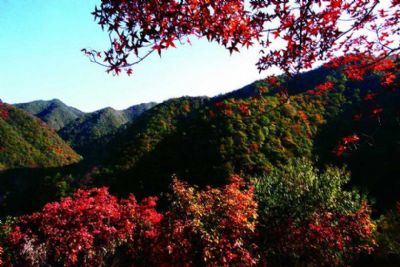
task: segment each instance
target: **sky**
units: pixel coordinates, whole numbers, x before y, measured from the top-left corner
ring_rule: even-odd
[[[123,109],[135,104],[152,101],[161,102],[170,98],[184,96],[212,96],[240,88],[258,79],[265,77],[268,73],[259,73],[255,65],[259,56],[257,47],[231,55],[222,46],[202,40],[191,39],[193,46],[187,45],[165,51],[160,58],[156,53],[135,67],[133,76],[124,75],[115,77],[106,73],[104,68],[92,63],[79,51],[83,48],[108,48],[108,37],[95,22],[91,13],[100,0],[0,0],[0,100],[9,103],[19,103],[42,99],[46,100],[57,98],[67,104],[88,112],[109,106],[118,109]]]

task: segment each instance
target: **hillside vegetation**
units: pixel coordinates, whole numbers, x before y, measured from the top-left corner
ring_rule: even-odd
[[[4,103],[0,103],[0,166],[0,170],[22,167],[55,167],[74,163],[80,160],[80,156],[57,135],[54,130],[50,128],[43,122],[22,110]]]
[[[156,105],[155,103],[146,103],[144,104],[135,105],[125,110],[116,110],[112,108],[106,108],[90,113],[82,115],[62,128],[58,132],[62,138],[68,142],[74,149],[87,158],[96,158],[102,152],[94,149],[105,142],[123,126],[133,121],[144,112]]]
[[[103,162],[105,167],[99,176],[100,183],[109,185],[118,192],[138,192],[143,195],[166,190],[173,174],[181,178],[200,185],[221,185],[229,175],[238,174],[249,179],[267,174],[277,167],[283,166],[292,158],[307,157],[321,167],[330,164],[340,166],[347,165],[352,174],[351,183],[374,197],[379,197],[378,203],[384,205],[394,202],[400,194],[397,175],[400,171],[398,162],[400,127],[398,113],[400,98],[398,90],[383,94],[376,94],[383,90],[378,75],[371,75],[363,81],[351,81],[344,76],[340,69],[332,70],[322,68],[288,79],[283,76],[278,79],[281,88],[285,83],[291,93],[289,98],[274,94],[279,91],[279,86],[274,86],[267,81],[259,81],[241,90],[213,98],[182,98],[169,100],[147,112],[125,130],[117,134],[106,148],[110,156]],[[346,150],[338,156],[338,147],[344,137],[356,135],[360,141],[346,146]],[[333,87],[323,94],[315,94],[310,91],[323,82]],[[384,107],[378,114],[376,107]],[[375,99],[365,100],[373,95]]]
[[[20,108],[37,117],[46,123],[52,128],[80,154],[85,158],[90,159],[97,159],[102,152],[98,150],[94,151],[94,148],[105,142],[123,126],[133,121],[144,112],[157,104],[153,102],[134,105],[124,110],[116,110],[112,108],[106,108],[96,111],[88,113],[83,112],[73,107],[67,105],[57,99],[47,101],[41,100],[18,104],[13,105]]]
[[[57,99],[47,101],[43,100],[34,101],[26,103],[15,104],[15,106],[26,111],[31,114],[39,118],[43,121],[47,123],[49,126],[57,131],[64,127],[65,125],[83,115],[85,113],[73,107],[68,106],[59,100]]]

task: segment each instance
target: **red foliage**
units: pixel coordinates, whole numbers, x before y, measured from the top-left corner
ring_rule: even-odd
[[[0,266],[4,265],[3,264],[2,258],[4,251],[2,246],[0,244]]]
[[[395,74],[393,73],[388,72],[383,75],[381,79],[381,83],[385,86],[389,86],[394,84],[394,82],[396,79],[397,78]]]
[[[353,213],[346,214],[342,213],[335,213],[323,211],[316,213],[306,221],[299,222],[297,221],[288,221],[288,225],[280,226],[278,232],[280,236],[280,241],[276,243],[276,249],[288,255],[295,255],[306,262],[311,266],[343,266],[343,264],[350,261],[362,253],[371,253],[374,247],[373,234],[375,227],[370,217],[370,208],[364,203],[359,210]]]
[[[326,83],[320,84],[315,87],[315,90],[310,90],[306,91],[310,94],[317,95],[322,95],[328,91],[334,88],[334,83],[330,81],[327,81]]]
[[[104,58],[95,50],[82,50],[93,61],[102,64],[115,74],[119,74],[122,68],[128,68],[138,63],[155,51],[160,54],[167,48],[176,47],[176,43],[186,43],[189,35],[206,38],[211,41],[215,41],[225,47],[231,52],[238,51],[239,46],[249,46],[258,41],[261,45],[261,57],[257,64],[260,71],[276,65],[287,73],[297,72],[303,69],[311,68],[313,64],[319,60],[331,59],[334,55],[357,54],[363,58],[375,56],[379,61],[384,60],[389,56],[397,56],[400,49],[397,38],[400,15],[400,1],[392,0],[391,5],[387,1],[371,0],[329,0],[307,1],[295,0],[269,1],[251,0],[247,6],[244,0],[186,0],[180,1],[102,0],[100,5],[93,13],[98,24],[110,32],[111,48],[104,52]],[[365,70],[351,66],[347,70],[348,76],[357,79],[362,77]],[[373,66],[377,71],[390,66],[385,62],[380,66]],[[275,47],[274,42],[279,42],[279,48]]]
[[[303,111],[298,111],[297,114],[301,120],[307,123],[308,122],[308,118],[307,114]]]
[[[269,84],[269,85],[274,86],[278,86],[280,85],[279,81],[277,77],[272,75],[273,76],[269,76],[266,80]]]
[[[249,109],[249,105],[247,103],[243,103],[239,105],[239,109],[241,113],[245,115],[249,115],[250,111]]]
[[[365,101],[368,101],[376,99],[374,98],[379,94],[375,93],[369,93],[367,94],[363,97],[364,102]]]
[[[371,68],[373,72],[384,72],[388,70],[393,70],[391,69],[395,68],[395,64],[394,64],[393,60],[389,59],[385,59],[379,62],[380,63],[374,64],[371,67]]]
[[[215,102],[215,107],[222,109],[225,109],[229,107],[223,102],[217,102],[216,104]]]
[[[232,108],[232,106],[223,102],[217,102],[216,104],[215,102],[215,107],[216,107],[221,110],[222,110],[222,111],[226,116],[230,117],[234,114]],[[246,108],[245,106],[243,111],[245,111],[245,107]]]
[[[353,121],[360,121],[362,118],[362,113],[356,113],[358,114],[354,114],[353,117]]]
[[[0,118],[4,119],[2,120],[7,120],[9,117],[9,111],[6,105],[6,104],[0,102]]]
[[[338,145],[336,149],[335,148],[334,152],[337,157],[340,157],[346,152],[347,148],[347,147],[341,144],[339,145]]]
[[[370,109],[371,115],[372,117],[376,117],[383,112],[383,108],[379,107],[374,107]]]
[[[366,55],[362,53],[358,53],[357,55],[348,55],[336,58],[330,61],[326,66],[329,67],[339,67],[344,66],[344,72],[346,76],[350,79],[355,80],[363,80],[368,73],[373,73],[381,75],[381,84],[386,87],[393,86],[396,79],[396,75],[395,74],[398,70],[399,56],[395,56],[394,58],[386,58],[385,54],[378,57],[370,55]]]
[[[55,265],[74,266],[100,266],[121,259],[132,265],[173,266],[187,266],[200,263],[206,266],[220,266],[235,265],[248,266],[255,265],[258,259],[255,241],[256,234],[257,204],[253,198],[254,188],[243,182],[241,178],[233,176],[230,184],[220,189],[208,188],[201,192],[176,179],[172,186],[175,197],[173,208],[164,216],[155,210],[157,198],[149,197],[138,203],[132,195],[126,199],[119,201],[108,193],[107,188],[98,188],[86,190],[78,190],[73,197],[68,197],[59,202],[49,203],[39,212],[20,217],[8,235],[6,243],[11,253],[10,264],[17,266]],[[0,246],[0,257],[2,251]]]
[[[120,201],[115,197],[110,195],[105,187],[97,189],[79,190],[71,197],[67,197],[60,202],[50,203],[45,206],[42,211],[34,214],[20,217],[16,225],[8,237],[8,242],[15,254],[14,259],[16,265],[33,265],[52,264],[56,265],[60,263],[66,266],[99,266],[103,264],[107,256],[112,255],[116,248],[125,242],[135,242],[136,236],[154,236],[152,225],[157,224],[163,216],[154,210],[156,198],[150,198],[143,200],[139,205],[132,195],[127,199]]]
[[[153,254],[155,266],[190,266],[194,264],[201,266],[252,266],[256,264],[258,258],[256,252],[257,247],[254,242],[257,213],[257,205],[253,197],[253,187],[248,187],[240,177],[232,176],[230,184],[220,189],[209,188],[204,191],[199,191],[176,179],[174,181],[172,186],[175,197],[173,209],[166,214],[161,227],[162,234]]]
[[[189,112],[190,110],[190,105],[186,104],[183,106],[183,110],[186,112]]]
[[[337,157],[339,157],[343,155],[351,146],[351,145],[355,146],[353,145],[357,143],[360,141],[360,137],[356,134],[354,134],[350,136],[346,136],[341,139],[341,141],[334,151],[333,151]]]
[[[252,153],[259,151],[260,147],[261,146],[257,143],[253,143],[249,145],[249,148]]]
[[[254,188],[237,176],[232,176],[229,184],[221,188],[207,188],[202,191],[174,178],[172,186],[174,197],[172,207],[164,216],[155,210],[157,198],[149,197],[138,203],[132,195],[126,199],[118,201],[116,197],[110,195],[106,188],[79,190],[71,197],[66,198],[59,202],[47,204],[42,211],[19,218],[15,225],[11,226],[5,245],[10,256],[7,260],[7,264],[17,266],[59,266],[103,266],[121,262],[133,266],[254,266],[261,263],[259,254],[257,229],[257,204],[254,198]],[[364,203],[358,211],[345,213],[321,211],[301,220],[281,220],[280,225],[270,225],[267,236],[278,236],[277,242],[273,244],[273,249],[286,255],[296,255],[311,265],[320,266],[340,265],[362,253],[369,253],[373,247],[372,233],[374,226],[371,221],[369,208]],[[0,246],[0,265],[4,247]],[[400,202],[398,208],[400,212]]]
[[[115,38],[112,38],[111,47],[105,54],[103,61],[108,66],[108,70],[118,75],[120,69],[137,63],[154,51],[161,55],[162,51],[171,47],[176,47],[175,42],[189,43],[187,36],[192,35],[199,37],[206,37],[209,41],[213,40],[226,47],[230,52],[237,51],[239,44],[248,46],[252,44],[252,39],[256,38],[258,34],[250,17],[245,11],[243,1],[230,1],[220,0],[214,1],[200,0],[170,1],[125,1],[103,0],[99,9],[94,10],[93,14],[102,28],[106,27],[110,32],[115,34]],[[83,52],[90,57],[93,62],[99,60],[96,56],[98,51],[84,49]],[[136,58],[134,62],[128,62],[129,53]],[[144,50],[143,56],[139,53]]]
[[[321,95],[327,91],[334,88],[334,84],[332,82],[328,81],[324,83],[317,86],[316,86],[315,90],[315,94],[317,95]]]
[[[356,134],[352,134],[354,135],[343,137],[342,140],[343,144],[345,144],[345,145],[358,142],[360,139],[358,135]]]

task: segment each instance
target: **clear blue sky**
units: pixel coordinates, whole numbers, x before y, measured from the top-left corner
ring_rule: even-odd
[[[211,96],[239,88],[257,79],[265,77],[267,73],[259,74],[255,66],[258,56],[258,49],[244,50],[239,54],[230,55],[224,48],[203,40],[192,40],[193,46],[186,45],[166,51],[160,59],[156,54],[134,68],[135,75],[129,77],[125,75],[114,77],[106,73],[102,67],[91,63],[81,54],[80,49],[85,47],[104,48],[108,47],[107,34],[94,22],[91,13],[100,0],[0,0],[0,98],[5,102],[11,103],[26,102],[34,100],[58,98],[70,105],[85,111],[91,111],[107,106],[122,109],[137,103],[153,101],[160,102],[172,97],[206,95]]]

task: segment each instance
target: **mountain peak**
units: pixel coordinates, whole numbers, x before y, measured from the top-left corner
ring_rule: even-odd
[[[52,129],[58,130],[62,128],[67,124],[85,113],[73,107],[68,106],[60,100],[55,98],[50,100],[40,100],[24,103],[13,105],[24,110],[29,113],[38,117],[49,125]]]

